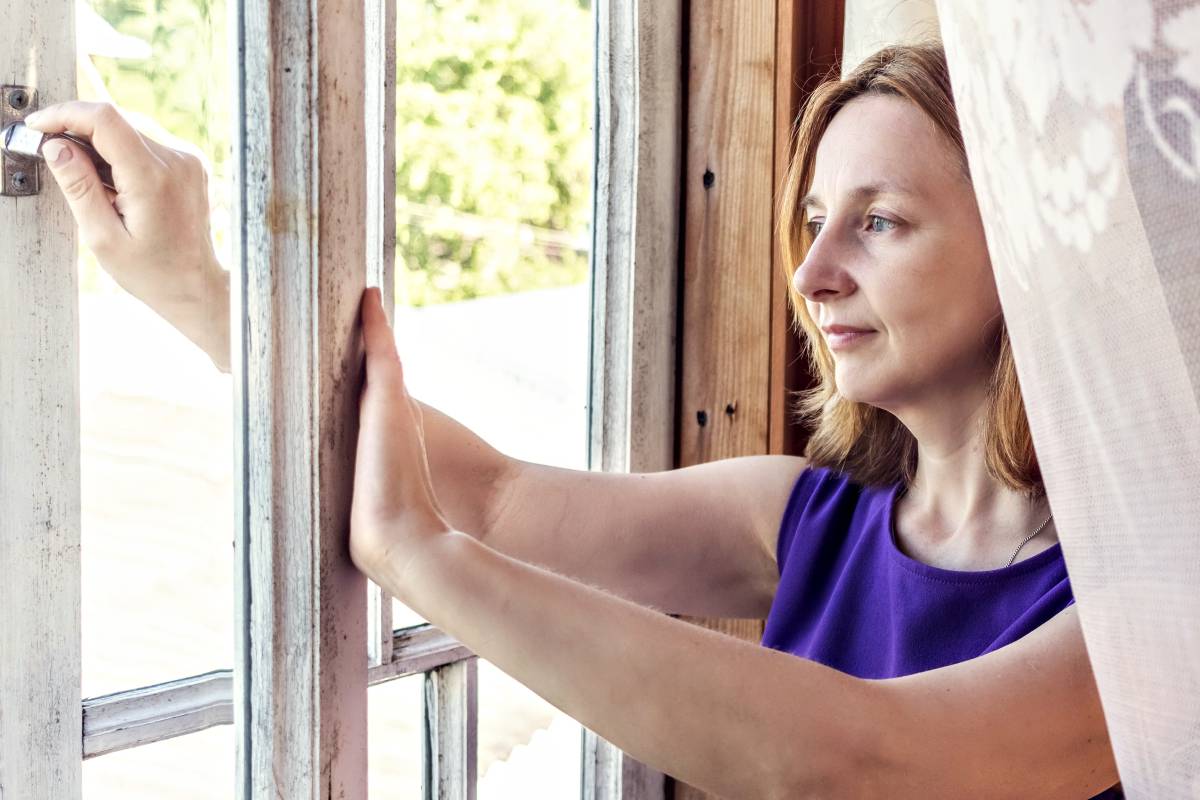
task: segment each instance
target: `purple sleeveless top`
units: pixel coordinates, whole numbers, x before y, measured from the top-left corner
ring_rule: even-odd
[[[1009,567],[982,571],[954,571],[928,565],[902,553],[893,540],[892,509],[900,487],[863,487],[833,469],[804,468],[791,491],[780,528],[777,551],[780,581],[768,616],[762,645],[809,659],[861,678],[876,679],[902,676],[972,659],[1019,640],[1074,602],[1059,543]],[[1116,786],[1092,800],[1113,800],[1125,796]]]

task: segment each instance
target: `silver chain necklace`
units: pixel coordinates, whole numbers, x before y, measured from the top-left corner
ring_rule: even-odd
[[[1006,564],[1005,567],[1011,566],[1019,552],[1026,544],[1040,533],[1052,519],[1052,512],[1041,525],[1040,525],[1019,544]],[[896,499],[897,504],[900,498],[907,494],[907,486],[904,486]],[[893,539],[897,538],[893,529]]]
[[[1006,567],[1011,565],[1019,552],[1024,545],[1038,534],[1050,521],[1052,517],[1052,513],[1035,531],[1025,538],[1016,549],[1006,565]]]

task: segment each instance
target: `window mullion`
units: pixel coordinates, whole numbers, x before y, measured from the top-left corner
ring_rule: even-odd
[[[594,199],[592,372],[589,467],[609,471],[658,471],[673,467],[674,429],[676,278],[678,265],[682,115],[683,16],[680,2],[643,3],[632,0],[604,0],[596,3],[596,111],[597,143]],[[584,800],[663,800],[666,790],[664,776],[586,729],[583,734],[582,793]]]
[[[6,798],[80,798],[82,725],[80,693],[81,665],[79,335],[76,234],[66,203],[43,168],[40,195],[4,197],[0,219],[0,451],[0,607],[4,615],[0,649],[0,795]],[[29,87],[24,100],[8,91],[0,99],[6,117],[75,97],[74,3],[67,0],[30,0],[0,28],[0,83]]]
[[[425,800],[475,800],[477,783],[478,704],[477,659],[473,657],[429,671],[425,674],[423,758],[424,767],[423,794]]]
[[[364,5],[333,0],[241,0],[237,6],[239,67],[239,244],[234,361],[238,423],[238,481],[244,505],[237,521],[239,645],[235,680],[239,797],[339,797],[362,800],[366,797],[367,584],[349,560],[346,548],[352,484],[362,363],[357,317],[365,281],[366,166],[363,98],[365,29]]]
[[[367,212],[366,219],[367,284],[381,288],[384,305],[389,321],[394,321],[396,222],[395,172],[396,140],[395,134],[396,120],[395,88],[396,65],[396,0],[365,0],[365,51],[364,92]],[[372,582],[368,583],[369,666],[374,668],[391,663],[393,634],[392,597]]]

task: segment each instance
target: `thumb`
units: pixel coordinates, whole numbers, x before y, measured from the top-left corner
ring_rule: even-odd
[[[79,227],[83,243],[98,254],[107,244],[128,236],[124,224],[110,201],[91,160],[68,141],[60,138],[51,138],[42,145],[41,151],[50,171],[66,198],[69,207]]]

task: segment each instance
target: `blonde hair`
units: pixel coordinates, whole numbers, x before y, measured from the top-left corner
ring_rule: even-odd
[[[824,82],[810,96],[794,130],[795,147],[781,194],[779,238],[795,325],[805,333],[805,351],[819,380],[815,388],[794,392],[796,420],[814,427],[805,452],[811,466],[834,468],[867,485],[911,484],[916,469],[917,444],[914,436],[895,416],[879,408],[842,398],[835,383],[834,360],[792,279],[812,243],[805,212],[798,202],[810,190],[817,146],[836,113],[854,98],[878,94],[899,96],[917,105],[935,124],[959,155],[965,180],[970,180],[965,149],[955,110],[945,53],[938,42],[888,47],[867,58],[843,79]],[[987,471],[1004,485],[1034,498],[1045,493],[1020,390],[1007,329],[1002,320],[992,351],[995,361],[990,383],[984,435]]]

